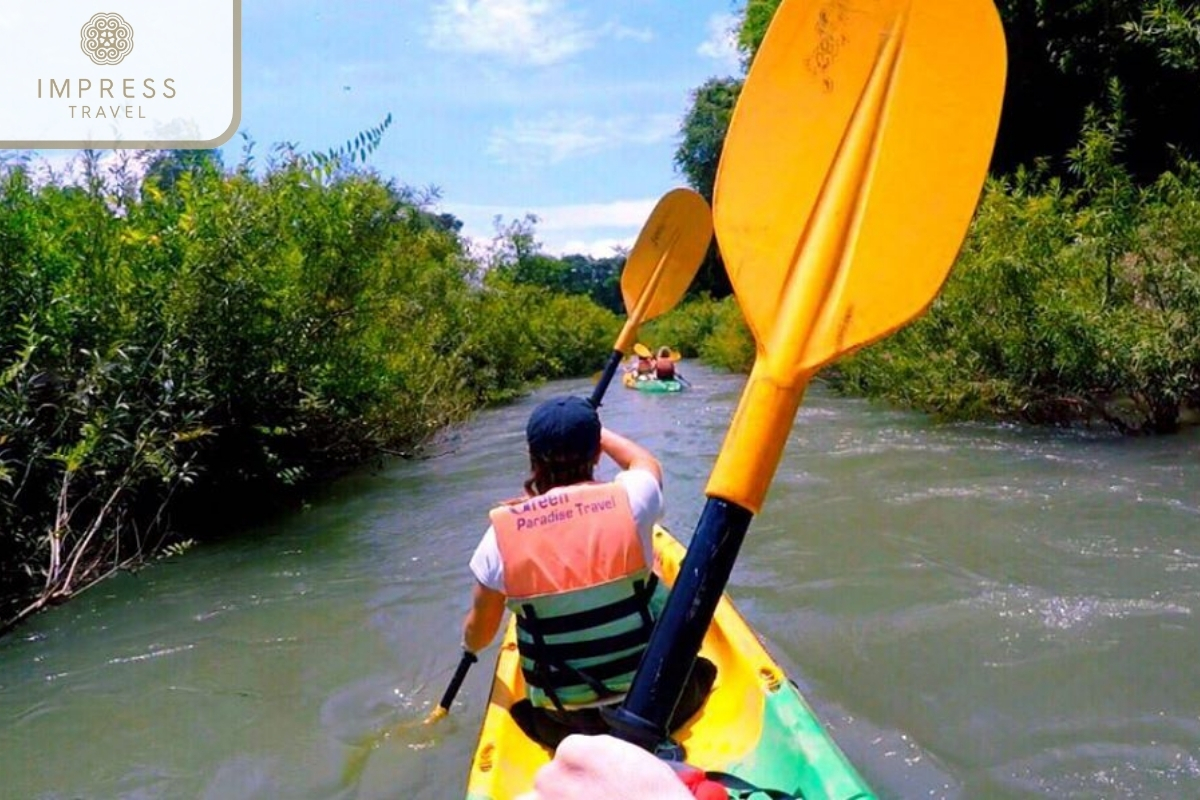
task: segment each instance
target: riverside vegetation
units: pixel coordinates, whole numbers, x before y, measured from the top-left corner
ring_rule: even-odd
[[[233,520],[220,512],[287,496],[346,467],[389,453],[411,452],[434,432],[482,406],[513,398],[533,379],[589,374],[603,362],[619,327],[618,317],[585,297],[556,292],[521,279],[528,258],[507,235],[482,259],[470,258],[456,219],[427,211],[429,198],[356,165],[362,136],[347,150],[308,155],[282,144],[259,166],[249,142],[237,167],[225,169],[214,153],[152,153],[144,180],[131,157],[108,173],[95,152],[83,155],[75,177],[39,179],[23,158],[10,159],[0,172],[0,630],[122,568],[187,546],[189,538]]]
[[[839,391],[879,398],[951,418],[1002,418],[1042,424],[1096,423],[1129,434],[1170,432],[1195,419],[1200,402],[1200,165],[1200,116],[1179,112],[1200,104],[1200,6],[1171,0],[1076,0],[1056,5],[997,0],[1009,47],[1009,80],[991,173],[966,242],[942,294],[915,324],[826,370],[823,376]],[[748,370],[753,358],[753,341],[742,324],[714,249],[697,282],[709,295],[650,325],[642,338],[672,343],[685,353],[733,370]],[[711,200],[721,148],[742,78],[712,78],[694,91],[674,160],[691,185]],[[750,66],[780,0],[748,0],[736,32],[745,70]]]
[[[1040,169],[1017,169],[1013,175],[989,180],[965,244],[945,286],[928,313],[900,332],[827,369],[823,376],[837,391],[885,400],[950,419],[1009,419],[1038,424],[1099,424],[1127,434],[1166,433],[1195,420],[1200,403],[1200,165],[1184,159],[1149,185],[1139,187],[1119,162],[1126,128],[1118,109],[1104,114],[1091,110],[1080,142],[1070,155],[1074,187]],[[749,371],[755,348],[732,297],[692,301],[646,329],[644,339],[674,343],[686,354],[734,371]],[[1113,87],[1112,107],[1120,109],[1120,91]]]

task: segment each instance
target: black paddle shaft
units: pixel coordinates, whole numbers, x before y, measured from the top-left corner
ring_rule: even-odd
[[[448,711],[460,688],[470,668],[479,659],[474,653],[464,650],[462,657],[450,682],[439,704],[440,708]]]
[[[653,751],[666,742],[669,734],[668,724],[681,697],[702,642],[726,585],[753,515],[750,511],[725,500],[708,498],[665,607],[656,624],[629,691],[620,707],[602,713],[618,737]]]
[[[600,379],[597,384],[590,399],[591,405],[595,408],[599,408],[603,398],[618,368],[625,355],[619,350],[614,350],[607,362]]]

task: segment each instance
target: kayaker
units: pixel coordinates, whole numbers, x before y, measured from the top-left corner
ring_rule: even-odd
[[[526,495],[491,510],[491,523],[469,563],[475,578],[471,608],[464,621],[463,648],[475,654],[495,638],[506,606],[516,614],[526,698],[512,705],[513,719],[529,737],[553,749],[570,733],[603,733],[609,731],[599,709],[622,701],[667,595],[654,572],[653,527],[663,514],[661,463],[645,448],[603,427],[595,408],[583,397],[555,397],[537,406],[528,420],[526,435],[532,474],[525,484]],[[698,711],[715,678],[715,665],[699,657],[673,718],[674,728]],[[602,454],[610,457],[621,470],[612,482],[596,482],[593,474]]]
[[[648,355],[639,355],[635,364],[635,370],[636,374],[639,379],[648,379],[653,376],[655,369],[655,361],[653,357]]]
[[[664,346],[659,348],[654,360],[654,365],[655,377],[659,380],[675,380],[675,373],[674,361],[672,358],[672,353],[669,347]]]

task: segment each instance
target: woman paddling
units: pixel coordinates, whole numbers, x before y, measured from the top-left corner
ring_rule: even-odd
[[[582,397],[557,397],[540,404],[529,417],[526,431],[532,474],[525,484],[526,496],[502,504],[490,512],[491,523],[469,563],[475,578],[471,609],[464,620],[463,647],[472,654],[487,646],[497,633],[506,606],[517,615],[518,643],[527,698],[513,704],[511,714],[527,736],[553,749],[570,733],[602,733],[609,730],[599,710],[623,700],[667,594],[653,571],[652,531],[663,510],[661,465],[648,450],[602,426],[595,408]],[[699,657],[672,720],[673,729],[698,711],[715,678],[715,665]],[[604,453],[622,469],[612,482],[595,482],[593,471]]]
[[[670,348],[665,345],[659,348],[654,359],[654,368],[655,378],[659,380],[676,380],[675,363],[672,357],[672,352]]]

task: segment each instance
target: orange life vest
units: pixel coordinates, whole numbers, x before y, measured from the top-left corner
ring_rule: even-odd
[[[562,708],[618,698],[628,689],[654,624],[649,605],[655,586],[625,489],[616,483],[578,484],[491,510],[490,515],[502,561],[507,606],[517,615],[518,643],[528,695],[534,705]]]

